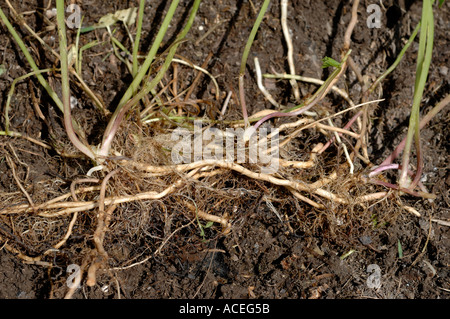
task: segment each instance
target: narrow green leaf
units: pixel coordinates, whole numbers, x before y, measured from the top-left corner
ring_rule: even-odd
[[[322,63],[322,68],[333,67],[339,68],[341,65],[341,63],[329,57],[325,57],[322,59],[323,65]]]
[[[215,222],[210,221],[205,224],[207,225],[204,225],[204,228],[210,228],[213,224]]]
[[[202,226],[201,227],[201,223],[199,229],[200,227],[200,236],[203,237],[205,236],[204,230]]]
[[[0,64],[0,76],[6,73],[7,69],[5,65],[4,64]]]
[[[401,243],[399,239],[398,240],[398,255],[400,259],[403,258],[403,252]]]

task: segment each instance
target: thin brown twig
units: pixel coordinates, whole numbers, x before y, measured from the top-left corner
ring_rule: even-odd
[[[185,102],[191,99],[190,98],[190,97],[194,90],[196,88],[201,76],[202,76],[202,72],[199,71],[192,83],[185,96],[184,100]],[[206,58],[201,66],[202,69],[206,69],[207,66],[209,62],[213,56],[213,54],[211,51]]]
[[[35,206],[33,201],[31,197],[26,190],[22,185],[16,173],[15,166],[15,165],[11,159],[8,155],[5,155],[7,162],[10,167],[12,171],[13,177],[16,182],[16,183],[22,192],[26,197],[32,209],[35,210]]]
[[[17,137],[25,139],[29,141],[46,149],[51,149],[53,148],[49,145],[43,142],[21,133],[17,132],[9,131],[7,135],[6,132],[2,131],[0,131],[0,135],[4,135],[12,137]]]

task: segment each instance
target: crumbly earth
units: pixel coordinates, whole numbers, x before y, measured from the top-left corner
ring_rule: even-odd
[[[233,213],[233,230],[226,236],[215,226],[205,229],[202,237],[196,222],[177,231],[158,255],[148,258],[168,233],[166,227],[173,230],[189,222],[175,198],[123,208],[107,234],[107,248],[112,267],[123,268],[101,273],[94,287],[83,286],[74,293],[74,298],[205,298],[336,298],[444,299],[449,297],[450,228],[435,221],[449,221],[449,129],[448,106],[422,131],[424,166],[423,184],[438,197],[433,201],[407,196],[401,196],[402,204],[414,207],[423,217],[418,217],[400,208],[399,203],[373,205],[371,223],[353,221],[341,231],[338,225],[329,225],[331,210],[313,214],[305,204],[293,200],[290,194],[230,173],[214,186]],[[66,228],[53,221],[25,216],[0,216],[0,298],[15,299],[62,298],[67,291],[68,265],[80,262],[79,256],[91,243],[95,217],[86,212],[62,252],[48,257],[54,268],[24,262],[4,248],[5,238],[19,250],[32,256],[48,247],[19,245],[17,239],[32,241],[46,236],[51,239],[56,227]],[[216,77],[222,94],[221,103],[229,89],[237,93],[239,69],[242,52],[262,1],[209,0],[202,3],[187,42],[181,45],[177,54],[201,66],[210,52],[213,56],[206,68]],[[89,163],[63,156],[23,139],[0,136],[0,177],[1,209],[26,198],[18,187],[5,155],[14,158],[20,179],[33,198],[42,202],[68,191],[71,180],[86,173]],[[288,24],[292,31],[296,72],[301,75],[324,79],[330,72],[321,68],[321,60],[325,55],[339,60],[345,30],[350,18],[351,1],[290,1]],[[421,6],[419,1],[387,1],[383,1],[381,28],[367,27],[369,1],[361,1],[358,15],[359,20],[352,37],[352,57],[364,77],[372,81],[392,64],[420,18]],[[416,40],[396,70],[386,78],[377,94],[385,100],[372,110],[369,155],[372,162],[377,165],[394,149],[406,132],[413,92],[418,44]],[[48,142],[52,135],[58,141],[68,140],[62,131],[61,118],[35,80],[23,80],[17,86],[10,106],[11,129]],[[286,56],[287,50],[281,31],[279,1],[273,0],[252,48],[246,71],[246,97],[250,114],[271,107],[257,88],[253,59],[256,55],[264,72],[285,72],[288,68]],[[106,105],[114,105],[131,81],[127,69],[111,52],[110,41],[86,51],[83,58],[83,77],[92,90],[102,97]],[[441,9],[436,9],[436,29],[433,59],[422,105],[422,115],[427,112],[450,91],[449,61],[450,53],[450,4],[447,0]],[[5,27],[0,25],[0,63],[7,69],[0,77],[0,97],[2,112],[13,80],[29,71],[26,60]],[[25,19],[51,47],[57,48],[56,32],[48,28],[39,8],[48,1],[10,1],[18,12],[26,12]],[[95,145],[105,124],[85,95],[74,85],[73,92],[80,102],[73,112],[89,130],[88,137]],[[90,25],[106,14],[138,5],[138,1],[120,1],[79,0],[85,24]],[[146,3],[141,50],[146,53],[169,5],[167,0]],[[288,81],[267,81],[266,85],[274,97],[285,104],[295,103]],[[182,1],[163,49],[167,49],[186,18],[186,10],[192,1]],[[356,100],[360,97],[361,85],[353,72],[349,69],[339,83]],[[193,94],[199,99],[214,100],[215,86],[204,76]],[[55,63],[54,58],[35,41],[28,38],[31,51],[39,58],[41,68]],[[219,200],[208,202],[210,193],[191,186],[184,190],[195,200],[207,202],[212,208]],[[235,98],[231,100],[228,112],[229,119],[239,119],[241,110]],[[192,69],[180,67],[179,80],[186,85],[193,80]],[[40,119],[36,113],[31,92],[37,96],[47,122]],[[324,108],[341,107],[342,99],[331,94]],[[316,87],[299,82],[302,96],[310,95]],[[86,37],[105,39],[105,30],[97,30]],[[263,198],[269,194],[281,220]],[[393,215],[386,223],[375,219],[382,213]],[[308,153],[305,145],[299,143],[299,148],[289,152]],[[117,38],[126,39],[125,30],[119,29]],[[11,217],[15,219],[16,230],[9,228]],[[6,12],[10,11],[3,1],[0,6]],[[329,159],[338,156],[334,147]],[[380,273],[379,287],[374,276]],[[53,76],[55,88],[59,78]],[[304,139],[318,137],[305,134]],[[19,31],[28,36],[23,26]],[[82,232],[90,226],[91,233]],[[399,259],[399,246],[403,255]],[[124,267],[137,262],[134,267]]]

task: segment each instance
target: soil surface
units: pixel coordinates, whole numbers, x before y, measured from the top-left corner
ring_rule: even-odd
[[[197,298],[204,299],[227,298],[335,298],[447,299],[450,295],[450,228],[437,221],[450,221],[449,196],[449,112],[447,107],[434,118],[422,132],[423,157],[425,164],[422,182],[437,197],[433,202],[412,196],[394,197],[391,202],[373,206],[364,217],[341,208],[340,216],[332,208],[317,213],[281,189],[231,173],[224,174],[209,193],[207,185],[190,185],[177,195],[156,201],[125,205],[107,233],[105,248],[110,256],[109,271],[99,272],[96,285],[89,287],[83,282],[72,298]],[[86,246],[91,248],[95,221],[94,213],[86,213],[79,220],[69,241],[60,250],[44,259],[53,266],[25,262],[4,246],[6,242],[25,255],[35,256],[48,249],[43,243],[55,243],[71,219],[61,219],[0,215],[0,299],[32,299],[63,298],[67,291],[68,265],[81,263]],[[216,115],[229,90],[235,93],[228,107],[227,120],[241,119],[241,111],[237,99],[239,70],[243,49],[262,1],[203,0],[187,41],[179,46],[178,55],[201,66],[211,52],[212,58],[205,68],[216,78],[221,91],[219,101],[215,100],[215,87],[208,77],[203,77],[193,94],[199,99],[214,101],[205,114]],[[85,174],[90,163],[74,158],[69,158],[24,139],[0,136],[0,178],[1,210],[19,202],[28,203],[15,178],[7,157],[14,160],[16,176],[33,200],[42,203],[68,191],[71,181]],[[325,79],[331,71],[321,68],[321,59],[326,56],[339,60],[345,31],[351,16],[351,1],[288,1],[288,24],[292,31],[296,71],[299,75]],[[366,22],[370,14],[365,10],[371,1],[361,1],[357,24],[352,37],[352,56],[361,73],[370,83],[392,64],[420,19],[421,1],[383,1],[380,28],[369,28]],[[372,108],[369,155],[372,164],[380,164],[403,138],[407,129],[414,85],[418,42],[417,38],[395,71],[385,79],[375,95],[385,100]],[[61,116],[34,78],[18,82],[11,102],[10,121],[12,130],[43,141],[70,145],[63,131]],[[288,71],[287,50],[280,24],[280,2],[274,0],[270,5],[253,45],[246,69],[246,98],[250,114],[272,107],[258,89],[253,58],[258,57],[263,73],[284,72]],[[83,58],[83,77],[91,89],[102,98],[106,105],[114,106],[131,81],[127,67],[111,53],[111,42],[107,41],[86,51]],[[447,0],[441,9],[436,8],[434,52],[421,112],[425,114],[450,91],[450,4]],[[6,69],[0,77],[0,99],[3,112],[12,81],[30,70],[25,58],[2,23],[0,29],[0,62]],[[205,202],[211,212],[232,215],[232,231],[224,235],[219,227],[205,227],[202,235],[196,221],[180,207],[180,201],[187,193],[194,201]],[[14,7],[51,47],[58,49],[56,32],[42,14],[47,0],[10,1]],[[72,92],[79,102],[73,111],[84,127],[89,127],[88,138],[92,145],[98,143],[106,123],[78,87],[72,86]],[[138,5],[138,1],[106,0],[79,0],[85,25],[91,25],[107,14]],[[146,1],[141,50],[146,53],[169,6],[169,1]],[[58,63],[50,52],[29,36],[25,28],[15,25],[42,68]],[[284,105],[295,105],[293,94],[288,81],[265,81],[266,86],[274,97]],[[161,52],[169,47],[187,18],[191,0],[181,2]],[[357,102],[363,86],[350,68],[337,84]],[[331,93],[321,107],[331,110],[342,108],[342,98]],[[189,67],[179,66],[180,84],[192,82],[195,75]],[[100,29],[85,35],[83,45],[95,39],[106,39],[106,30]],[[309,149],[299,142],[298,149],[290,149],[301,160],[307,158]],[[313,93],[317,86],[299,82],[302,98]],[[116,37],[130,47],[125,28],[118,27]],[[305,132],[301,138],[313,141],[320,135]],[[420,213],[419,218],[400,206],[410,206]],[[328,153],[330,163],[338,154],[336,147]],[[166,238],[167,242],[159,254],[152,254]],[[9,7],[2,1],[0,7],[11,18]],[[338,228],[342,215],[351,220]],[[45,120],[39,118],[36,105],[42,110]],[[53,76],[53,84],[56,89],[60,78]],[[335,125],[344,126],[340,119],[336,119]],[[72,42],[77,32],[70,30]],[[333,168],[324,166],[322,171],[327,172]],[[167,236],[179,227],[172,237]]]

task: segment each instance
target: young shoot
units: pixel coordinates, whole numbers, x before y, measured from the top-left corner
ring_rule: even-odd
[[[247,129],[244,136],[244,140],[247,141],[260,125],[269,119],[274,117],[297,116],[304,113],[309,110],[320,101],[322,100],[329,91],[334,85],[344,71],[346,66],[347,60],[352,50],[348,50],[340,63],[336,61],[331,58],[326,57],[322,60],[324,61],[323,67],[327,67],[332,66],[336,68],[332,74],[328,78],[318,89],[312,96],[303,103],[299,105],[289,109],[283,111],[273,112],[265,116],[258,121],[251,129]]]

